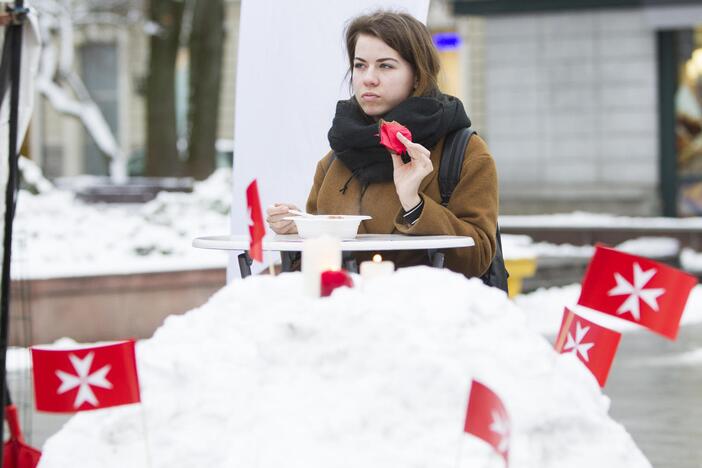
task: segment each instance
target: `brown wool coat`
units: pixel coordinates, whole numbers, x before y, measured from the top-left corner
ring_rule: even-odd
[[[444,140],[440,140],[431,151],[433,170],[421,183],[419,193],[425,203],[421,216],[413,226],[405,224],[402,217],[403,212],[393,181],[370,184],[364,194],[357,179],[353,178],[344,194],[339,192],[351,175],[351,171],[330,152],[318,163],[312,188],[306,204],[306,212],[320,214],[370,215],[372,219],[363,221],[358,233],[422,235],[456,235],[472,237],[476,243],[474,247],[446,250],[446,267],[467,276],[480,276],[487,270],[495,251],[495,240],[498,206],[498,189],[495,164],[484,141],[477,134],[472,136],[467,147],[460,178],[447,207],[442,207],[438,179],[439,166]],[[392,260],[399,267],[430,264],[425,250],[380,252],[384,259]],[[368,260],[376,252],[363,252],[355,255],[358,262]]]

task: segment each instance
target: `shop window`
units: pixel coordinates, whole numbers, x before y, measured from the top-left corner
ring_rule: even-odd
[[[682,216],[702,216],[702,26],[690,30],[677,32],[676,43],[678,54],[677,87],[674,100],[675,124],[675,140],[677,175],[677,215]]]

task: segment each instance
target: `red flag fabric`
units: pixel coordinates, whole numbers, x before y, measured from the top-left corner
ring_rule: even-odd
[[[10,432],[9,438],[5,443],[3,449],[3,468],[35,468],[38,464],[41,457],[41,452],[25,443],[20,426],[19,417],[16,406],[13,404],[5,406],[5,418]]]
[[[402,154],[407,151],[405,146],[397,137],[397,133],[399,132],[412,142],[412,134],[407,128],[395,121],[388,122],[381,120],[380,123],[380,143],[390,150],[397,154]]]
[[[681,317],[691,290],[698,283],[695,277],[672,267],[644,258],[621,252],[598,244],[584,277],[578,304],[611,315],[639,324],[670,339],[676,339]]]
[[[490,444],[504,459],[507,464],[508,458],[511,428],[509,417],[501,400],[492,390],[480,382],[473,380],[471,387],[465,422],[464,432],[472,434]]]
[[[567,308],[565,308],[563,318],[556,345],[556,350],[560,353],[572,353],[590,370],[597,380],[601,387],[604,387],[621,338],[621,334],[582,318]]]
[[[262,240],[265,234],[265,229],[257,184],[255,178],[249,185],[246,190],[246,195],[249,218],[249,223],[250,245],[249,253],[252,259],[262,262],[263,260]]]
[[[134,340],[103,345],[73,349],[52,349],[35,347],[31,348],[34,381],[35,403],[37,410],[48,412],[60,412],[64,413],[96,409],[140,402],[140,393],[136,366]]]

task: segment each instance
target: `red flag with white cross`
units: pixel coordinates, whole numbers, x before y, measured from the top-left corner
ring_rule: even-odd
[[[103,408],[140,402],[140,392],[136,365],[134,341],[129,340],[110,344],[72,349],[59,349],[35,347],[31,348],[34,382],[35,404],[38,411],[66,413]]]
[[[616,353],[621,337],[620,333],[598,325],[579,316],[567,308],[565,308],[561,327],[555,347],[559,353],[570,353],[576,356],[594,375],[601,387],[604,387]]]
[[[639,324],[672,340],[676,338],[681,317],[691,291],[698,281],[695,277],[672,267],[649,259],[621,252],[598,244],[584,277],[578,304],[614,316]]]
[[[504,460],[508,463],[509,448],[511,431],[509,417],[501,400],[492,390],[480,382],[473,379],[471,387],[464,428],[464,432],[472,434],[491,445]]]
[[[257,184],[257,180],[253,180],[246,189],[247,209],[249,220],[250,247],[249,252],[252,259],[262,262],[263,260],[262,240],[265,234],[265,229]]]

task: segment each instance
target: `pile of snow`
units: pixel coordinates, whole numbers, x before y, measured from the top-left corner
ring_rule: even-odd
[[[501,239],[503,256],[505,260],[518,259],[535,259],[537,255],[533,248],[533,241],[531,237],[524,235],[508,235],[506,234],[501,236]]]
[[[594,255],[595,247],[591,245],[555,244],[547,242],[534,242],[529,236],[521,235],[502,235],[504,258],[546,257],[555,258],[572,258],[587,259]],[[635,255],[656,259],[671,257],[677,257],[680,252],[680,241],[674,238],[664,237],[645,236],[630,239],[615,246],[616,249]]]
[[[500,216],[499,223],[503,228],[532,227],[579,228],[607,228],[646,229],[661,228],[675,230],[702,229],[702,217],[681,218],[659,217],[633,217],[575,211],[571,213],[540,215],[506,215]]]
[[[631,254],[655,259],[660,258],[670,257],[674,258],[678,256],[680,252],[680,241],[674,238],[662,237],[638,237],[640,238],[630,239],[616,246],[617,249]]]
[[[55,189],[50,190],[34,175],[42,188],[37,195],[25,190],[20,191],[14,227],[13,277],[17,279],[45,278],[201,268],[224,267],[228,261],[226,253],[192,248],[192,239],[199,236],[229,233],[229,217],[231,194],[231,169],[219,169],[208,179],[195,185],[193,193],[174,193],[162,192],[152,201],[143,205],[87,204],[75,198],[72,193]]]
[[[620,332],[643,331],[643,328],[629,321],[594,311],[576,304],[581,292],[581,284],[574,284],[564,287],[542,288],[530,293],[517,296],[514,301],[517,306],[525,312],[529,328],[546,336],[555,336],[560,328],[564,307],[567,307],[591,321]],[[690,295],[681,319],[681,325],[695,324],[702,322],[702,286],[698,285],[693,288]]]
[[[224,267],[229,258],[225,252],[192,248],[191,243],[195,237],[225,234],[230,231],[231,169],[220,168],[207,180],[196,184],[193,193],[161,192],[155,200],[143,205],[87,204],[75,198],[71,193],[54,188],[42,175],[38,167],[30,160],[22,158],[20,162],[26,189],[20,192],[15,222],[13,261],[13,279],[49,278]],[[629,218],[577,212],[563,215],[523,216],[504,216],[499,219],[502,225],[550,226],[563,224],[576,226],[581,225],[629,226],[644,223],[684,227],[702,221],[693,219],[647,218]],[[527,236],[504,235],[502,239],[505,259],[552,257],[590,258],[594,247],[535,243]],[[668,256],[675,247],[673,239],[642,238],[627,242],[626,251],[650,257]]]
[[[693,250],[689,248],[684,248],[681,252],[680,257],[680,261],[682,268],[686,270],[691,272],[698,273],[702,272],[702,253]]]
[[[500,394],[512,419],[510,466],[547,468],[650,467],[623,427],[608,417],[609,402],[588,370],[573,355],[557,355],[549,342],[525,326],[526,315],[499,291],[445,270],[416,267],[348,289],[338,289],[330,298],[314,299],[304,297],[301,273],[252,277],[225,287],[205,305],[182,316],[171,316],[152,338],[137,345],[143,404],[83,413],[70,420],[61,431],[47,441],[40,467],[146,467],[146,443],[153,467],[330,468],[504,466],[488,445],[462,432],[470,380],[475,377]],[[143,437],[142,408],[149,436]]]
[[[545,242],[537,242],[530,246],[537,256],[538,257],[568,258],[589,259],[594,253],[595,248],[591,245],[575,245],[564,243],[566,244],[556,244]]]
[[[31,356],[28,348],[18,347],[8,347],[6,353],[6,369],[8,373],[24,371],[31,368]]]

